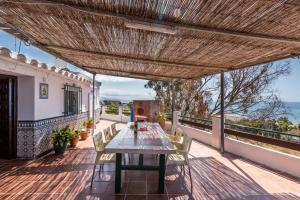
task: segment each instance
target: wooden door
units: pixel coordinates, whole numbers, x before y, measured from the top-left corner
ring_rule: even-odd
[[[8,158],[8,159],[16,157],[16,133],[17,113],[17,78],[12,76],[8,76],[0,75],[0,158]]]

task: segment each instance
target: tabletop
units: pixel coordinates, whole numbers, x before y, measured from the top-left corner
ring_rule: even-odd
[[[129,122],[124,129],[121,130],[110,142],[105,148],[105,152],[116,153],[129,153],[152,154],[171,154],[176,152],[176,148],[170,141],[167,137],[165,133],[158,123],[140,122],[138,124],[139,128],[141,127],[145,127],[148,129],[145,131],[138,131],[136,137],[134,134],[134,130],[129,127],[134,123]]]

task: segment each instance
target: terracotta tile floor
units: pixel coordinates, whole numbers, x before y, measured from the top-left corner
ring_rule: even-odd
[[[166,199],[173,200],[178,199],[182,200],[189,199],[261,199],[265,200],[278,199],[288,199],[293,200],[300,199],[300,184],[299,180],[290,178],[264,168],[229,154],[224,157],[219,154],[216,150],[195,141],[193,142],[190,157],[194,187],[193,193],[190,192],[190,184],[188,174],[184,177],[176,167],[172,166],[167,167],[166,182],[166,190],[164,195],[156,195],[158,174],[154,172],[140,172],[136,171],[128,172],[122,174],[122,194],[118,195],[114,195],[114,165],[105,165],[103,174],[99,175],[98,168],[95,174],[95,179],[92,189],[90,189],[90,183],[95,153],[92,146],[91,136],[87,141],[81,141],[78,147],[74,149],[68,149],[64,156],[59,157],[52,155],[48,155],[42,158],[34,160],[0,160],[0,199],[94,199],[109,200],[118,199],[122,200],[145,199],[149,200]],[[101,121],[97,128],[98,130],[106,127],[112,123],[105,121]],[[154,156],[146,156],[145,162],[155,162]],[[121,124],[116,127],[120,128],[124,125]]]

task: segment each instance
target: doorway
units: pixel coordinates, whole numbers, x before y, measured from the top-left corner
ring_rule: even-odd
[[[11,159],[16,157],[16,149],[17,139],[16,135],[17,129],[17,77],[5,75],[0,75],[0,158]]]

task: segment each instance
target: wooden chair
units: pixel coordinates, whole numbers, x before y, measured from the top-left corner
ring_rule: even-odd
[[[116,127],[116,123],[113,123],[111,126],[112,137],[114,137],[118,134],[120,130],[117,130]]]
[[[192,141],[192,138],[185,134],[183,136],[183,140],[182,144],[178,145],[177,148],[177,153],[168,155],[167,161],[167,165],[174,165],[174,164],[181,167],[181,171],[183,171],[185,177],[185,166],[188,166],[189,175],[190,179],[191,187],[191,191],[193,191],[193,183],[192,178],[191,171],[189,163],[188,154],[189,153]]]
[[[176,128],[175,133],[174,135],[171,134],[167,134],[167,136],[170,140],[176,147],[182,143],[183,135],[183,130],[179,128]]]
[[[104,144],[105,146],[110,142],[113,137],[113,136],[110,130],[110,127],[108,127],[103,130],[104,134],[105,141]]]
[[[107,127],[107,128],[103,130],[105,139],[104,146],[105,146],[116,136],[119,131],[116,130],[116,123],[115,123],[111,125],[111,130],[110,127]],[[126,163],[126,159],[124,155],[123,158],[123,162]]]
[[[93,135],[93,141],[95,150],[97,154],[96,155],[93,171],[92,179],[91,183],[91,187],[92,187],[96,165],[100,165],[99,174],[103,171],[103,167],[105,163],[114,163],[115,161],[115,154],[113,153],[105,153],[104,148],[105,146],[102,137],[102,132],[96,133],[98,134]]]

